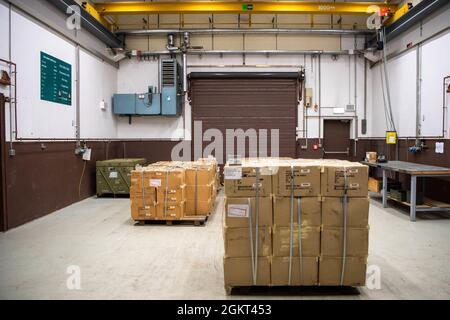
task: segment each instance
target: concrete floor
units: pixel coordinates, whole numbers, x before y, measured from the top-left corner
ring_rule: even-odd
[[[129,215],[129,199],[88,199],[21,227],[0,235],[0,299],[227,299],[223,286],[223,268],[222,264],[223,248],[222,230],[223,196],[217,199],[217,211],[210,219],[205,227],[183,226],[134,226]],[[383,209],[378,201],[372,201],[370,212],[370,252],[369,265],[377,265],[381,273],[381,289],[362,288],[360,296],[345,296],[332,298],[361,299],[450,299],[450,218],[444,215],[420,214],[417,223],[409,222],[407,212],[398,208]],[[80,266],[81,290],[68,290],[66,283],[68,277],[67,268],[72,265]],[[292,299],[311,298],[315,299],[331,297],[268,297],[271,298]],[[235,296],[231,298],[257,298],[262,299],[267,297]]]

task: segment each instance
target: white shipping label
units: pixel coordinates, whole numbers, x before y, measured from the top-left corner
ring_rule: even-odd
[[[228,211],[227,213],[228,217],[247,218],[249,217],[249,205],[245,204],[229,204],[228,207]]]
[[[224,179],[227,180],[237,180],[242,179],[242,167],[226,167],[224,170]]]
[[[150,182],[150,187],[161,187],[161,180],[159,179],[151,179]]]
[[[118,178],[118,172],[114,171],[112,172],[110,172],[109,177],[109,178],[116,179]]]
[[[303,188],[307,188],[311,187],[311,183],[301,183],[301,187]]]
[[[310,173],[310,169],[301,169],[300,173],[301,172],[303,174],[309,174]]]

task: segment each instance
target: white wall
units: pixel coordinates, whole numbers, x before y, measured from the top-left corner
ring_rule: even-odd
[[[314,99],[313,103],[319,103],[318,90],[319,90],[318,59],[314,58],[311,63],[311,55],[287,56],[247,56],[245,62],[247,66],[259,66],[257,67],[236,67],[243,64],[242,56],[225,56],[221,57],[216,55],[204,56],[195,56],[191,55],[188,60],[189,67],[187,72],[215,71],[252,72],[250,71],[298,72],[298,67],[289,66],[306,66],[306,86],[313,88]],[[322,86],[322,115],[335,117],[332,108],[343,108],[348,104],[355,104],[354,90],[354,56],[349,57],[343,55],[334,60],[329,56],[322,56],[321,60],[322,72],[321,78]],[[118,138],[161,138],[165,139],[174,138],[180,138],[184,137],[183,123],[187,132],[185,137],[190,140],[191,122],[190,106],[186,105],[185,120],[181,117],[177,118],[151,117],[134,117],[131,126],[128,122],[128,118],[118,118]],[[146,92],[149,85],[158,86],[158,61],[139,61],[135,59],[125,60],[120,63],[118,93],[127,93]],[[364,93],[363,81],[364,75],[364,61],[361,57],[357,57],[357,114],[361,120],[363,115]],[[308,138],[319,137],[318,126],[318,119],[310,118],[308,124]],[[299,129],[303,129],[302,111],[299,107]],[[355,113],[347,113],[339,116],[345,118],[354,119]],[[309,116],[315,116],[319,114],[310,108]],[[270,67],[270,65],[285,65],[288,67]],[[222,65],[234,67],[223,68]],[[354,130],[351,137],[355,137]],[[361,128],[358,132],[361,136]]]
[[[421,97],[422,121],[422,134],[426,136],[440,136],[442,132],[443,100],[443,78],[450,75],[450,62],[449,58],[450,48],[450,31],[423,45],[422,49],[422,93]],[[447,131],[447,138],[450,138],[450,115],[447,111],[445,127]],[[447,93],[447,104],[450,97]]]
[[[110,65],[82,50],[80,52],[80,121],[80,128],[81,138],[117,138],[117,119],[114,115],[112,109],[112,95],[117,92],[117,69]],[[105,111],[100,108],[100,104],[103,100],[106,105]]]
[[[7,41],[9,38],[9,9],[5,2],[0,1],[0,39],[2,39],[2,43],[0,47],[0,58],[5,60],[9,60],[9,41]],[[8,89],[0,85],[0,93],[7,95],[9,95],[9,89]],[[8,66],[0,62],[0,70],[6,70],[9,72]]]
[[[450,75],[450,61],[447,56],[450,51],[450,32],[449,31],[421,44],[422,54],[420,60],[422,65],[419,77],[421,81],[421,115],[419,123],[422,137],[436,137],[442,135],[443,125],[443,78]],[[399,137],[414,137],[416,133],[417,78],[417,48],[413,48],[389,60],[388,65],[388,71],[390,83],[391,100],[395,123]],[[371,97],[370,101],[371,117],[371,137],[385,137],[386,126],[385,122],[380,75],[381,63],[370,70],[371,82]],[[450,121],[447,113],[446,129],[448,130]]]
[[[387,49],[388,55],[398,55],[388,61],[388,70],[391,88],[391,97],[395,123],[400,137],[412,137],[416,135],[417,70],[417,46],[407,50],[408,44],[416,45],[420,44],[422,53],[419,57],[422,66],[419,77],[421,81],[421,115],[419,123],[422,137],[436,137],[442,135],[443,103],[443,78],[450,75],[450,61],[447,56],[450,51],[450,3],[428,17],[421,23],[414,26],[399,36],[388,42]],[[371,137],[381,137],[385,136],[386,127],[385,123],[380,76],[380,64],[370,70],[369,103],[371,130]],[[447,115],[446,129],[449,129],[450,119]],[[433,38],[427,39],[436,34]]]
[[[13,12],[12,17],[12,60],[17,64],[18,72],[17,77],[18,99],[17,117],[19,137],[28,138],[70,138],[74,137],[76,94],[75,50],[74,46],[17,13]],[[41,50],[72,65],[72,102],[71,106],[40,100],[40,54]]]
[[[11,13],[11,60],[17,64],[17,122],[18,138],[37,139],[45,139],[58,138],[71,139],[75,138],[76,127],[76,99],[77,95],[76,76],[76,48],[75,44],[56,34],[18,10],[13,9]],[[80,54],[80,80],[81,134],[82,138],[113,138],[117,137],[116,121],[111,108],[111,97],[117,90],[117,69],[105,62],[82,50]],[[72,105],[70,106],[40,100],[40,51],[51,55],[72,65]],[[2,43],[0,54],[2,58],[9,60],[9,8],[0,1],[0,28]],[[6,116],[7,139],[9,140],[9,103]],[[99,104],[104,98],[108,107],[106,111],[100,110]],[[2,90],[9,97],[9,90]],[[13,130],[15,130],[13,117]]]
[[[20,13],[12,10],[12,60],[18,64],[18,104],[19,136],[29,138],[75,138],[75,47],[73,43],[57,35]],[[128,93],[145,92],[149,85],[158,86],[159,70],[159,61],[139,61],[135,59],[122,61],[118,70],[83,50],[80,55],[81,137],[86,138],[119,138],[123,139],[142,138],[164,139],[190,137],[191,117],[191,107],[187,104],[184,117],[133,117],[131,126],[126,118],[113,116],[111,98],[114,93]],[[422,44],[422,115],[421,120],[423,136],[439,136],[442,131],[442,78],[450,73],[450,61],[447,56],[450,51],[450,36],[448,32]],[[416,50],[412,49],[388,61],[394,117],[400,136],[415,136],[416,81]],[[355,104],[354,56],[338,56],[336,60],[329,56],[321,56],[321,67],[322,117],[336,117],[332,108],[342,108],[349,104]],[[40,100],[39,54],[41,50],[72,64],[73,76],[73,106],[63,106]],[[380,80],[380,65],[368,70],[367,111],[368,117],[368,135],[362,135],[360,123],[363,118],[364,98],[364,59],[356,57],[356,100],[359,137],[383,137],[386,130]],[[306,69],[306,87],[313,88],[313,105],[319,102],[318,59],[310,56],[261,56],[246,56],[246,65],[303,65]],[[450,25],[450,5],[424,21],[421,29],[418,25],[388,44],[388,53],[394,53],[404,50],[409,42],[416,43]],[[242,56],[189,56],[189,71],[298,71],[296,67],[274,68],[213,68],[212,65],[242,65]],[[9,8],[0,0],[0,36],[3,41],[0,50],[0,57],[8,59]],[[308,138],[320,137],[318,118],[308,120]],[[338,49],[353,49],[354,37],[341,37],[336,43]],[[141,49],[163,49],[150,47],[154,42],[140,38],[135,45],[147,45]],[[250,36],[247,44],[257,50],[261,44]],[[194,45],[210,44],[206,38],[193,39]],[[99,104],[102,99],[107,102],[107,111],[100,110]],[[303,129],[302,111],[300,106],[298,128]],[[339,116],[354,119],[355,114],[347,113]],[[317,116],[318,112],[310,108],[307,115]],[[317,40],[317,50],[327,40]],[[353,121],[352,137],[355,137],[355,122]],[[215,43],[216,50],[221,43],[216,38]],[[357,39],[357,47],[361,47],[362,39]],[[158,45],[165,44],[163,38]],[[97,46],[101,51],[102,45]]]

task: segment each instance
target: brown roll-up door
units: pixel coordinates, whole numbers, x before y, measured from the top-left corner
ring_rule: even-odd
[[[280,73],[279,77],[273,74],[269,77],[252,74],[252,77],[234,76],[230,75],[224,76],[213,74],[209,77],[204,75],[200,77],[190,77],[190,92],[193,124],[197,121],[202,121],[202,132],[213,128],[218,129],[222,132],[224,139],[224,153],[225,161],[227,156],[225,135],[227,129],[254,129],[258,131],[267,128],[268,152],[270,156],[271,129],[279,129],[279,156],[296,157],[296,138],[298,87],[298,79],[290,74],[284,74]],[[245,156],[250,156],[247,140]],[[203,142],[203,148],[211,143]],[[194,130],[194,142],[197,137]],[[234,154],[238,153],[235,149]]]

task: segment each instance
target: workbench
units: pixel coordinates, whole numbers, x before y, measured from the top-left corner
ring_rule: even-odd
[[[383,207],[387,208],[387,201],[388,199],[396,201],[410,207],[410,221],[416,221],[416,212],[427,212],[446,211],[450,211],[450,204],[443,203],[435,200],[426,199],[423,205],[416,205],[417,187],[417,179],[424,177],[446,177],[450,176],[450,168],[440,167],[414,163],[401,161],[389,161],[385,163],[372,163],[364,161],[362,163],[371,167],[374,167],[382,170],[383,177],[382,186],[382,199]],[[411,176],[411,186],[410,190],[411,194],[411,199],[410,203],[401,201],[388,197],[387,190],[387,171],[396,172],[406,174]]]

